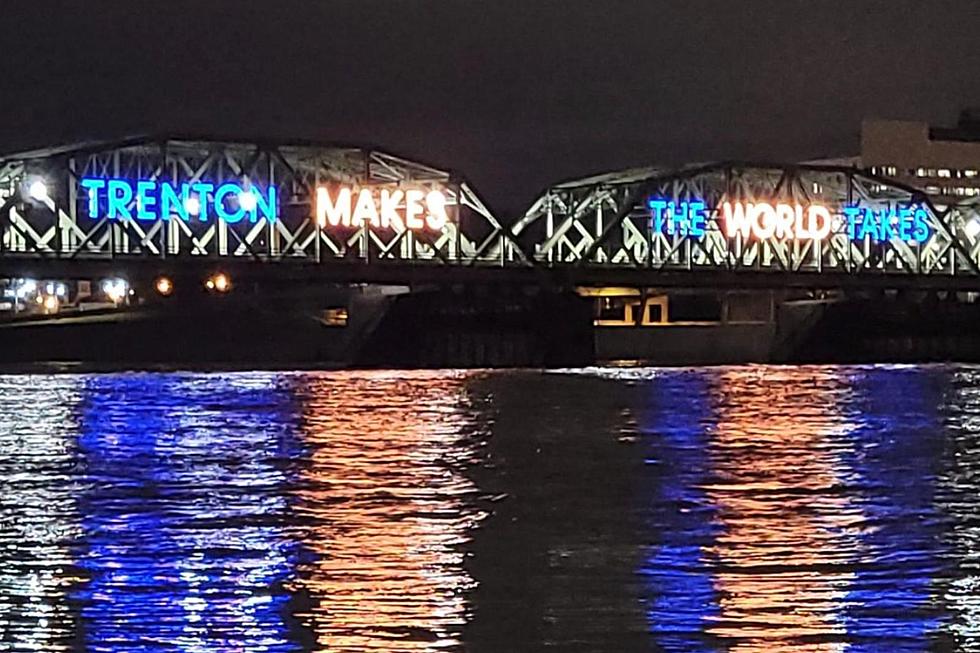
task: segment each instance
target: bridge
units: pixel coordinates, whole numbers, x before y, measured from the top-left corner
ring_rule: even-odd
[[[520,216],[497,216],[461,175],[367,146],[335,143],[248,141],[169,135],[43,149],[0,158],[0,304],[13,313],[0,322],[3,361],[106,359],[123,360],[250,360],[256,343],[271,343],[262,359],[339,361],[343,364],[453,365],[578,364],[593,358],[637,358],[691,362],[789,359],[801,352],[827,360],[837,354],[840,328],[853,332],[847,356],[862,357],[875,337],[883,357],[918,356],[902,338],[929,321],[937,327],[921,338],[933,356],[980,356],[962,336],[979,315],[974,301],[980,288],[980,199],[941,207],[919,189],[845,165],[722,162],[669,168],[641,168],[557,183],[546,189]],[[199,338],[202,323],[222,338]],[[889,301],[864,302],[869,293]]]
[[[761,288],[907,287],[949,289],[980,289],[980,199],[938,208],[923,191],[849,166],[723,162],[669,169],[643,168],[563,182],[550,187],[516,220],[495,215],[460,175],[364,146],[302,142],[223,141],[168,135],[52,148],[8,156],[0,160],[0,276],[76,278],[112,275],[139,278],[167,275],[194,277],[221,270],[239,279],[315,280],[376,283],[541,283],[565,285],[635,285]]]

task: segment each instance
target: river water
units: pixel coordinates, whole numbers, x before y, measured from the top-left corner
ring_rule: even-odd
[[[953,366],[865,367],[747,367],[694,369],[598,369],[559,371],[152,373],[0,376],[0,651],[393,651],[980,651],[980,368]]]

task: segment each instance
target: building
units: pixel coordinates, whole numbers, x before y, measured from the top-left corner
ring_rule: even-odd
[[[861,133],[861,165],[872,172],[923,189],[939,203],[959,202],[980,196],[980,109],[963,110],[956,126],[951,128],[933,127],[924,122],[870,119],[863,121]]]

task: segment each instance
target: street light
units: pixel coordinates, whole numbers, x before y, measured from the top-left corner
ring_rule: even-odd
[[[28,184],[28,196],[33,200],[39,202],[46,202],[49,198],[49,194],[47,186],[42,179],[35,179]]]
[[[205,284],[208,290],[213,290],[222,293],[228,292],[231,288],[231,280],[225,273],[218,273],[209,277]]]
[[[246,190],[239,193],[238,198],[241,209],[250,212],[256,209],[257,201],[255,194],[251,190]]]
[[[127,281],[117,278],[115,279],[107,279],[102,282],[102,291],[112,302],[118,304],[122,302],[125,298],[129,289]]]
[[[201,202],[199,198],[194,196],[189,196],[184,201],[184,208],[187,214],[191,216],[198,216],[201,212]]]
[[[165,297],[172,294],[174,286],[172,281],[168,277],[162,276],[157,279],[155,283],[155,288],[160,295]]]

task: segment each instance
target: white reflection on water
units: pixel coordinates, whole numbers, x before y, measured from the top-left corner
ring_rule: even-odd
[[[14,651],[69,651],[76,629],[75,617],[67,602],[67,591],[79,581],[69,549],[80,533],[77,497],[80,488],[74,473],[77,456],[74,439],[78,429],[72,415],[79,396],[73,383],[50,377],[0,376],[0,640]]]
[[[949,463],[939,478],[941,489],[939,502],[953,521],[947,537],[948,544],[956,553],[955,577],[947,588],[944,598],[953,616],[949,629],[959,638],[964,650],[980,650],[980,526],[978,522],[977,487],[980,482],[980,369],[964,369],[955,373],[945,404],[946,427],[951,434],[948,455]]]

